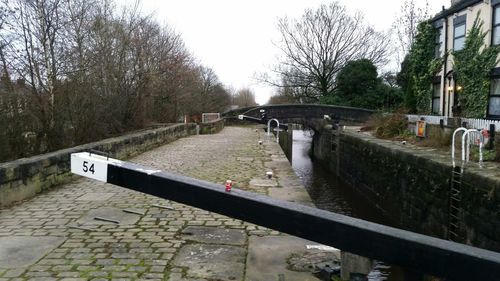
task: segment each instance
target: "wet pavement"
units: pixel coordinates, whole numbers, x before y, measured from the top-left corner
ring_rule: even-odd
[[[311,242],[288,236],[272,230],[213,213],[110,185],[83,178],[41,194],[32,199],[0,211],[0,281],[15,280],[244,280],[252,281],[277,280],[317,280],[307,269],[299,270],[289,264],[289,259],[304,264],[313,255],[326,253],[312,253],[304,247]],[[219,134],[187,137],[147,152],[128,161],[220,184],[229,179],[235,181],[235,187],[282,199],[312,205],[310,199],[279,146],[258,127],[227,127]],[[268,180],[265,174],[273,170],[274,177]]]

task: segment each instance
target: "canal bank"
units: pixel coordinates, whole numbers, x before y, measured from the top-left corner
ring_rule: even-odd
[[[355,128],[349,128],[341,132],[326,128],[314,134],[313,141],[313,157],[319,160],[333,173],[338,175],[340,180],[350,186],[386,216],[405,229],[441,238],[447,238],[449,225],[450,180],[452,168],[450,156],[436,149],[421,147],[388,140],[377,139],[368,133],[360,132]],[[459,242],[495,251],[500,251],[500,166],[495,163],[487,163],[484,168],[479,168],[477,164],[470,163],[465,170],[461,179],[461,195],[459,231]]]

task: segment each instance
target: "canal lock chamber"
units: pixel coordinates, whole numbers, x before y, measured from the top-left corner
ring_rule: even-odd
[[[336,131],[328,126],[312,134],[311,152],[313,165],[322,167],[328,176],[335,175],[336,180],[341,183],[336,187],[354,192],[354,202],[358,201],[368,205],[378,213],[373,219],[362,215],[343,213],[351,216],[443,239],[447,239],[449,224],[449,206],[451,181],[453,168],[450,156],[444,152],[440,154],[435,149],[417,148],[389,140],[377,139],[369,133],[359,131],[359,128],[348,127],[343,131]],[[472,166],[465,170],[461,178],[462,194],[461,214],[457,242],[493,251],[500,252],[500,219],[498,213],[500,203],[499,180],[491,169],[483,169]],[[281,140],[283,149],[294,165],[293,145],[286,141],[294,140],[295,131],[282,132]],[[313,200],[319,200],[312,192]],[[379,221],[380,216],[385,221]]]
[[[301,125],[292,125],[288,125],[289,130],[280,132],[280,145],[291,164],[296,174],[300,177],[312,200],[316,207],[322,209],[337,213],[370,221],[381,224],[398,227],[397,223],[388,219],[384,212],[375,206],[366,198],[360,195],[358,190],[354,189],[339,178],[336,173],[336,166],[315,158],[313,154],[329,149],[329,153],[338,146],[325,145],[314,147],[315,141],[315,132],[311,130],[304,130]],[[367,280],[376,281],[387,280],[391,281],[400,280],[405,280],[403,271],[400,267],[387,265],[382,262],[374,261],[345,252],[343,255],[343,260],[345,264],[357,264],[352,268],[353,272],[350,277],[354,278],[356,269],[361,267],[363,272],[368,273],[360,275],[352,280]]]

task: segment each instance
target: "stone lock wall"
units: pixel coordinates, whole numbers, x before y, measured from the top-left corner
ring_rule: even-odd
[[[4,163],[0,163],[0,208],[31,197],[40,192],[56,185],[71,181],[73,177],[70,171],[70,154],[76,152],[87,151],[91,149],[109,153],[112,158],[125,159],[131,157],[158,146],[188,135],[196,134],[196,124],[180,124],[171,126],[142,131],[79,146],[32,157],[19,159],[14,161]]]
[[[338,145],[332,147],[332,130],[324,130],[315,134],[313,146],[314,156],[328,166],[333,173],[338,173],[341,180],[349,184],[381,210],[401,228],[441,238],[446,238],[448,226],[448,209],[450,182],[452,168],[450,155],[428,148],[411,147],[398,142],[377,139],[365,133],[343,132],[338,137]],[[500,177],[498,172],[491,169],[479,169],[478,164],[468,166],[465,170],[462,181],[462,201],[461,242],[500,252]]]
[[[293,129],[292,124],[288,124],[290,129],[286,130],[282,130],[278,131],[279,137],[279,144],[286,156],[290,163],[292,163],[292,159],[293,139]]]

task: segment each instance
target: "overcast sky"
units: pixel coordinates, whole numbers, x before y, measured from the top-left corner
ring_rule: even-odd
[[[172,0],[141,0],[142,11],[148,14],[152,12],[159,22],[168,24],[181,34],[187,47],[203,65],[213,68],[223,83],[236,89],[247,87],[255,92],[258,103],[264,104],[276,89],[257,83],[254,78],[256,73],[266,72],[275,61],[278,54],[277,48],[272,44],[280,39],[276,29],[277,18],[285,16],[294,17],[300,17],[305,9],[318,7],[322,3],[328,4],[332,1],[310,0]],[[352,11],[360,10],[364,13],[366,21],[371,24],[378,30],[388,30],[399,11],[402,0],[339,0]],[[449,8],[450,0],[429,0],[430,10],[432,15],[440,11],[443,5]],[[416,0],[419,6],[425,6],[425,0]],[[117,0],[118,3],[131,3],[133,0]]]

